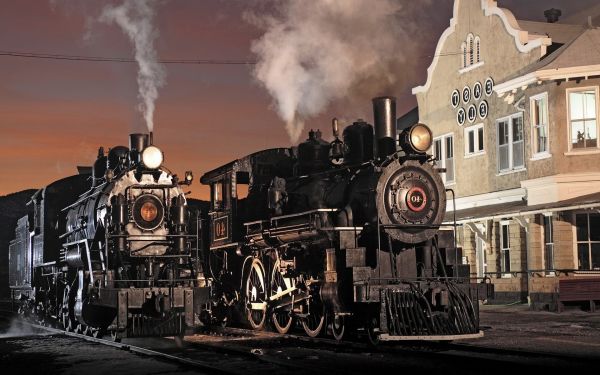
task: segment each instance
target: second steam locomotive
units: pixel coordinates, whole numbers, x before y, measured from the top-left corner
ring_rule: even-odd
[[[65,328],[97,335],[107,331],[115,337],[183,335],[186,329],[201,325],[245,324],[254,329],[263,329],[268,322],[281,334],[299,325],[312,338],[328,332],[339,340],[353,332],[375,344],[381,340],[423,339],[444,340],[479,336],[478,294],[482,286],[446,273],[446,250],[437,242],[446,207],[446,191],[432,156],[427,154],[433,138],[429,127],[417,123],[396,134],[395,98],[389,97],[373,98],[374,126],[360,120],[346,127],[340,140],[337,119],[333,123],[334,141],[324,142],[319,131],[310,131],[308,139],[297,147],[262,150],[203,174],[201,182],[211,187],[210,209],[200,212],[189,209],[182,187],[193,180],[189,172],[182,181],[162,165],[163,154],[145,134],[131,134],[129,148],[118,146],[106,153],[101,149],[92,171],[54,182],[31,197],[32,213],[18,221],[17,236],[10,246],[10,283],[22,312],[40,319],[60,322]]]
[[[450,339],[479,336],[477,286],[448,277],[436,238],[446,210],[446,191],[438,171],[434,169],[432,157],[426,153],[432,143],[432,132],[424,124],[415,124],[396,135],[395,99],[390,97],[373,98],[374,127],[360,120],[346,127],[343,133],[343,141],[339,139],[337,119],[333,122],[334,142],[322,141],[320,131],[310,131],[308,140],[294,149],[282,148],[264,150],[234,161],[203,175],[200,182],[211,186],[211,205],[209,215],[210,240],[205,249],[215,294],[221,298],[214,302],[217,311],[232,312],[224,306],[240,304],[242,316],[252,328],[261,329],[269,318],[279,333],[287,332],[298,321],[308,336],[318,336],[327,326],[335,339],[341,339],[348,330],[360,332],[371,341],[402,339]]]

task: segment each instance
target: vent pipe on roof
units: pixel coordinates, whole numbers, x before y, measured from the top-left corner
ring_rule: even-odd
[[[544,15],[546,18],[548,23],[554,23],[558,21],[562,13],[560,9],[552,8],[544,11]]]

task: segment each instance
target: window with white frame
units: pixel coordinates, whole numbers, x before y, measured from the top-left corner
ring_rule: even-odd
[[[511,273],[510,266],[510,221],[501,221],[500,224],[500,269],[501,273]]]
[[[532,149],[533,157],[549,153],[549,143],[548,132],[549,128],[548,115],[548,97],[546,92],[541,94],[537,95],[530,98],[530,109],[531,115],[530,115],[532,130]]]
[[[449,134],[435,138],[434,137],[433,148],[433,153],[438,164],[441,168],[445,168],[446,172],[441,174],[443,180],[445,184],[450,184],[455,182],[454,173],[454,159],[453,138],[453,134]]]
[[[460,48],[461,52],[460,67],[466,71],[471,69],[464,69],[467,68],[472,67],[474,68],[482,63],[481,58],[481,41],[480,37],[470,33],[466,37],[466,38],[461,44]]]
[[[479,124],[465,128],[464,133],[465,156],[472,156],[479,155],[484,153],[484,129],[483,124]]]
[[[597,140],[598,128],[597,113],[598,87],[593,87],[574,90],[567,90],[568,102],[569,109],[568,114],[569,118],[570,146],[571,149],[582,149],[597,148],[598,144]]]
[[[469,65],[473,65],[474,61],[474,38],[472,34],[469,34],[467,38],[468,52]]]
[[[523,123],[523,117],[522,112],[497,120],[497,127],[498,133],[497,141],[498,157],[498,172],[507,172],[524,168],[524,146]]]
[[[542,214],[543,222],[543,240],[544,246],[543,250],[544,260],[544,267],[547,271],[547,274],[552,272],[549,271],[554,269],[554,252],[553,229],[553,221],[552,214]]]
[[[600,214],[596,213],[582,213],[575,215],[576,219],[576,234],[578,258],[578,270],[600,270]]]

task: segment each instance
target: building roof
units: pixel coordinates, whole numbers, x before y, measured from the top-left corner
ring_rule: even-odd
[[[478,207],[461,210],[456,211],[456,223],[463,223],[493,219],[498,219],[529,215],[548,212],[554,212],[572,210],[577,209],[594,208],[600,207],[600,192],[551,203],[528,206],[525,200]],[[451,224],[454,219],[454,212],[450,211],[445,214],[444,224]]]
[[[517,20],[519,27],[523,30],[528,31],[530,39],[534,39],[540,36],[546,36],[551,38],[553,43],[565,44],[575,38],[586,28],[582,25],[558,23],[553,23],[521,20]]]
[[[586,77],[600,74],[600,28],[587,27],[581,30],[578,35],[553,52],[537,62],[519,71],[508,77],[502,82],[495,86],[495,91],[501,95],[508,91],[534,83],[538,81],[560,79],[566,79],[578,77]]]
[[[402,130],[411,126],[419,122],[419,117],[418,106],[412,109],[400,117],[396,119],[396,126],[398,130]]]

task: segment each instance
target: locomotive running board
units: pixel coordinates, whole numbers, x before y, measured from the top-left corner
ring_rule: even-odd
[[[483,331],[480,330],[478,333],[470,334],[443,335],[430,335],[408,336],[395,336],[387,334],[381,334],[378,338],[382,341],[450,341],[455,340],[474,339],[483,337],[484,335]]]

